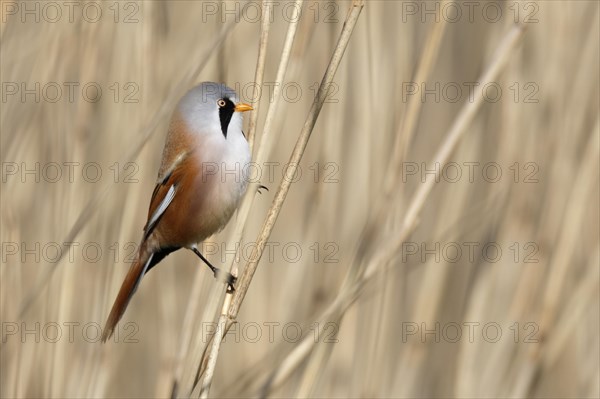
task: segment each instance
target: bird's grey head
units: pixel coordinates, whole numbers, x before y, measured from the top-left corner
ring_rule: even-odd
[[[221,83],[207,82],[203,82],[188,91],[180,101],[178,106],[178,110],[190,129],[198,134],[219,134],[226,139],[231,135],[242,134],[242,112],[252,109],[246,104],[239,103],[239,98],[234,90]]]

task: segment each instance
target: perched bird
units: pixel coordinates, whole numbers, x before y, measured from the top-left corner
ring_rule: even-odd
[[[220,271],[209,263],[199,250],[197,244],[225,227],[238,205],[247,187],[247,180],[234,171],[241,171],[250,161],[250,149],[242,129],[242,112],[252,110],[252,106],[240,102],[235,91],[223,84],[204,82],[188,91],[179,102],[171,118],[156,185],[151,198],[148,215],[137,257],[126,275],[107,320],[102,336],[103,343],[110,338],[144,275],[170,253],[182,248],[190,249],[206,263],[217,277]],[[235,280],[228,272],[226,278],[231,290]]]

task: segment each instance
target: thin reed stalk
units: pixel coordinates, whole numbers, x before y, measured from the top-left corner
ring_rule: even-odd
[[[339,320],[352,303],[357,300],[362,287],[376,275],[386,269],[394,265],[392,261],[398,254],[402,244],[416,226],[418,222],[418,216],[437,180],[437,176],[432,176],[422,184],[414,195],[409,205],[399,230],[391,232],[388,239],[379,245],[376,253],[368,262],[363,276],[355,283],[341,290],[337,297],[329,307],[317,320],[315,324],[322,334],[324,326],[333,318]],[[454,150],[482,104],[484,96],[479,95],[475,101],[465,103],[435,154],[433,164],[445,165],[450,155]],[[311,337],[307,337],[289,353],[272,375],[268,376],[261,386],[261,393],[265,394],[285,381],[299,366],[314,348],[317,343]],[[504,37],[495,52],[488,66],[478,81],[482,87],[496,78],[508,61],[512,52],[525,32],[523,25],[514,24]],[[441,168],[435,174],[439,175]]]
[[[289,190],[292,180],[284,176],[277,191],[264,223],[262,230],[258,237],[256,246],[252,253],[250,261],[246,265],[243,271],[229,305],[227,299],[224,303],[230,306],[224,306],[218,324],[218,328],[213,339],[203,382],[198,397],[207,397],[211,384],[221,343],[228,326],[235,322],[240,308],[266,245]],[[350,9],[340,36],[318,90],[317,95],[302,129],[290,158],[289,166],[285,176],[294,176],[307,144],[327,96],[331,84],[334,78],[364,4],[363,0],[354,0]]]
[[[269,32],[271,24],[271,19],[270,17],[273,6],[273,2],[268,0],[263,0],[261,5],[262,15],[261,29],[260,38],[254,84],[256,89],[253,94],[252,105],[254,109],[251,114],[250,117],[248,133],[248,141],[251,153],[252,153],[258,120],[261,96],[263,85],[263,80],[265,65],[265,61],[267,52],[269,36]]]

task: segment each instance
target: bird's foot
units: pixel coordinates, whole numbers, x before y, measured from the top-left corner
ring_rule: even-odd
[[[237,279],[238,278],[227,272],[225,272],[213,266],[201,253],[195,245],[191,249],[211,270],[213,273],[215,278],[219,281],[225,281],[228,285],[228,292],[234,292],[235,289],[234,285]],[[222,277],[220,276],[225,275]]]
[[[214,268],[213,273],[214,273],[214,277],[219,281],[223,281],[224,280],[228,285],[228,292],[233,292],[236,290],[235,289],[234,285],[238,278],[229,273],[217,268]]]
[[[270,191],[269,190],[266,186],[262,185],[259,185],[257,189],[257,192],[260,194],[262,194],[261,189],[265,189],[266,191]]]

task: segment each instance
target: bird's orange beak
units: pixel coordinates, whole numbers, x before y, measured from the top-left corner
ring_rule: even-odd
[[[253,110],[253,107],[250,105],[246,103],[239,103],[235,105],[235,112],[244,112],[248,111]]]

